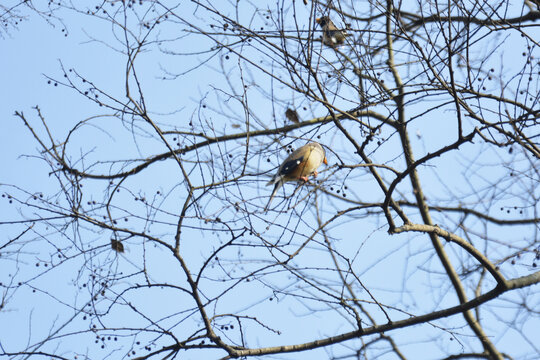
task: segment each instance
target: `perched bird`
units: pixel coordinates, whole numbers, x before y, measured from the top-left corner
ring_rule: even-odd
[[[116,239],[111,239],[111,248],[117,252],[120,253],[124,253],[124,246],[121,241],[115,240]]]
[[[331,47],[335,47],[343,44],[348,34],[343,30],[338,29],[328,16],[324,16],[315,20],[321,27],[323,31],[322,42],[326,45]]]
[[[278,190],[282,187],[285,182],[302,180],[307,183],[309,175],[313,174],[316,178],[317,174],[317,168],[323,163],[327,164],[327,160],[325,155],[325,151],[319,143],[315,142],[311,142],[299,148],[290,154],[283,162],[279,168],[279,170],[267,184],[267,186],[275,184],[274,189],[271,195],[268,203],[264,209],[267,209]]]
[[[296,111],[290,108],[288,108],[285,113],[286,118],[290,121],[294,123],[298,123],[300,122],[298,114]]]

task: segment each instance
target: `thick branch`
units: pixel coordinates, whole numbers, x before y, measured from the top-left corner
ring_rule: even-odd
[[[327,346],[339,343],[366,335],[376,334],[420,324],[451,316],[468,311],[496,298],[509,290],[521,288],[533,285],[540,283],[540,271],[535,273],[515,279],[507,280],[507,288],[497,287],[485,294],[459,305],[431,313],[402,320],[374,326],[366,328],[362,331],[354,331],[323,339],[301,344],[282,346],[253,349],[237,349],[234,353],[237,357],[244,356],[256,356],[280,353],[304,351]],[[232,358],[229,356],[224,359]]]

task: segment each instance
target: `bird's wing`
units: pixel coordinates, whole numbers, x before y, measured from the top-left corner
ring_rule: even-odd
[[[288,176],[289,176],[295,173],[295,171],[298,171],[298,167],[304,162],[304,156],[300,156],[291,159],[287,159],[282,165],[279,171],[279,175]]]
[[[268,186],[276,183],[281,180],[288,181],[295,178],[297,174],[301,173],[301,165],[303,161],[303,157],[297,159],[289,159],[284,162],[280,167],[278,171],[266,185]]]

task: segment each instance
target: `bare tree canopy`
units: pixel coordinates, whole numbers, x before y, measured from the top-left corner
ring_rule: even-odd
[[[540,1],[368,1],[341,0],[215,1],[7,1],[0,5],[3,91],[0,95],[3,167],[0,177],[0,358],[19,359],[490,359],[538,359],[540,355],[540,232]]]

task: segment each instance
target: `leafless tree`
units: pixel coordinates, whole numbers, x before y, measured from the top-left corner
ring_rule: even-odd
[[[59,0],[40,10],[29,1],[18,2],[17,13],[4,13],[2,20],[52,18],[50,24],[66,32],[82,23],[86,43],[98,48],[85,66],[60,61],[58,69],[43,69],[59,107],[68,91],[76,99],[76,113],[66,110],[60,120],[50,117],[51,103],[15,110],[15,119],[27,129],[28,156],[35,186],[1,183],[2,205],[9,212],[0,223],[6,235],[0,244],[1,327],[16,317],[29,331],[0,338],[0,357],[72,359],[136,358],[143,359],[318,358],[347,359],[537,359],[540,353],[539,235],[540,105],[540,12],[532,1],[293,1],[98,1],[92,4]],[[287,183],[265,211],[271,189],[264,186],[289,151],[311,141],[322,143],[329,161],[309,182]],[[344,45],[322,44],[323,30],[315,20],[326,15],[346,34]]]

